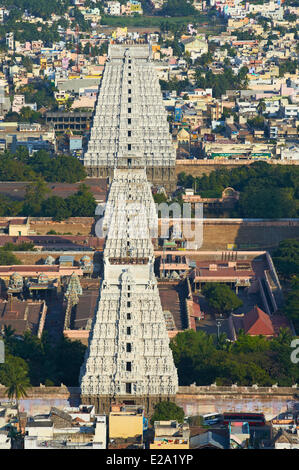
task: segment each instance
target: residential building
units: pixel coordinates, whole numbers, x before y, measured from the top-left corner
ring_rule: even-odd
[[[153,443],[150,443],[150,449],[156,449],[165,450],[174,449],[178,450],[183,449],[189,449],[189,437],[190,433],[189,426],[187,423],[180,424],[176,421],[154,421],[154,439]]]

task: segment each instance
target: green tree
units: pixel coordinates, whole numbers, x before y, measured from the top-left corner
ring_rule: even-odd
[[[11,252],[9,251],[5,251],[0,249],[0,265],[6,265],[4,266],[11,265],[20,265],[21,263],[19,259]]]
[[[287,296],[285,307],[285,313],[287,317],[295,323],[296,330],[298,330],[299,322],[299,277],[294,277],[291,282],[290,286],[290,290],[288,291]]]
[[[26,363],[23,359],[16,357],[10,356],[6,356],[6,362],[1,366],[0,373],[1,383],[6,386],[6,393],[9,399],[13,399],[16,401],[18,418],[19,427],[19,431],[21,431],[20,415],[19,404],[20,399],[27,396],[26,392],[30,385],[28,374],[28,367]]]
[[[290,361],[290,355],[292,351],[290,346],[291,338],[290,333],[282,330],[278,336],[272,339],[261,336],[256,337],[247,335],[240,331],[236,342],[230,343],[228,348],[220,346],[225,344],[221,336],[219,344],[215,335],[209,335],[202,331],[187,330],[177,335],[170,343],[178,373],[180,385],[189,385],[194,382],[198,385],[208,385],[215,382],[219,385],[230,385],[234,383],[241,385],[251,385],[256,383],[262,386],[270,386],[275,383],[284,386],[290,386],[297,382],[299,378],[298,367]]]
[[[17,442],[21,442],[22,438],[22,433],[19,431],[18,431],[16,427],[10,424],[9,429],[7,436],[11,439],[12,443],[11,449],[15,447],[14,443]],[[16,448],[18,448],[18,445],[16,445]]]
[[[57,196],[52,196],[42,202],[41,209],[43,216],[48,217],[52,217],[54,221],[55,220],[57,221],[61,221],[68,218],[70,215],[70,209],[69,211],[67,200]]]
[[[27,123],[28,122],[32,123],[37,122],[44,122],[44,119],[39,112],[32,110],[30,107],[26,106],[22,108],[19,115],[19,122],[23,122]]]
[[[86,43],[83,49],[83,54],[88,55],[90,54],[90,50],[91,48],[90,43]]]
[[[215,344],[215,338],[201,331],[196,332],[193,330],[186,330],[185,332],[179,333],[173,339],[170,344],[172,350],[175,363],[178,370],[180,385],[190,385],[190,383],[195,382],[199,385],[205,385],[213,383],[217,374],[217,367],[214,362],[213,358],[217,352]]]
[[[228,351],[230,351],[232,348],[232,343],[229,341],[227,336],[226,333],[220,333],[217,342],[217,348],[221,350]]]
[[[258,116],[253,117],[255,118],[249,119],[247,121],[250,127],[254,128],[252,129],[257,129],[264,130],[266,125],[266,122],[263,116],[261,114]],[[263,104],[260,103],[258,106],[259,107],[258,109],[260,113],[263,108],[264,108]]]
[[[184,409],[178,406],[173,402],[169,401],[162,401],[156,405],[154,409],[154,413],[151,419],[151,424],[153,425],[155,421],[171,420],[175,420],[179,422],[179,423],[183,423],[185,414],[184,413]]]
[[[159,204],[165,202],[167,202],[167,197],[163,194],[154,194],[154,199],[155,203]]]
[[[2,246],[3,251],[33,251],[35,250],[33,242],[27,242],[15,243],[7,242]]]
[[[0,195],[0,215],[1,217],[6,216],[14,216],[18,215],[21,211],[22,207],[22,202],[18,201],[14,201],[11,199],[4,196]]]
[[[18,113],[16,112],[8,111],[10,112],[7,112],[4,118],[4,121],[7,122],[19,122],[20,117]]]
[[[299,276],[299,239],[285,239],[280,242],[278,247],[273,253],[273,260],[278,271],[285,279],[290,279],[294,276]]]
[[[11,352],[11,347],[14,339],[15,331],[11,326],[12,325],[4,325],[4,329],[1,335],[3,339],[5,344],[5,348],[6,354]]]
[[[225,284],[215,283],[208,283],[203,287],[202,291],[205,296],[208,300],[211,307],[218,313],[222,313],[227,314],[241,306],[243,303],[233,291],[230,287]]]
[[[69,196],[67,200],[68,208],[70,212],[73,217],[90,217],[94,216],[95,212],[96,205],[97,205],[93,195],[92,194],[89,189],[85,184],[81,184],[78,191],[73,195]]]
[[[175,16],[173,17],[182,16],[186,16],[196,14],[196,11],[191,3],[189,3],[185,0],[167,0],[167,1],[163,6],[161,13],[162,15],[167,16]]]
[[[260,115],[261,115],[265,112],[266,108],[266,104],[264,99],[260,99],[262,100],[259,100],[259,105],[258,103],[257,109]]]
[[[107,43],[106,41],[102,43],[99,49],[99,55],[101,55],[101,56],[105,54],[108,54],[108,41]]]
[[[298,66],[298,62],[297,60],[287,59],[288,60],[280,61],[279,66],[279,76],[282,77],[287,73],[294,74],[296,74],[296,71]]]
[[[41,215],[41,210],[42,204],[46,196],[50,191],[50,190],[45,182],[42,178],[38,178],[37,180],[30,184],[26,187],[26,191],[24,203],[23,210],[24,215],[31,216],[37,216]]]
[[[24,56],[23,59],[22,63],[25,68],[26,68],[27,72],[32,72],[32,68],[33,64],[32,60],[27,56]]]
[[[71,341],[66,338],[62,338],[60,342],[57,344],[54,358],[54,362],[56,365],[57,373],[56,378],[56,382],[61,383],[61,382],[68,386],[78,386],[80,368],[83,362],[86,348],[80,341]]]
[[[297,217],[297,203],[294,197],[294,191],[290,188],[274,188],[271,192],[269,185],[266,187],[256,187],[252,184],[246,188],[240,195],[239,204],[240,215],[243,217],[254,218],[274,218]]]

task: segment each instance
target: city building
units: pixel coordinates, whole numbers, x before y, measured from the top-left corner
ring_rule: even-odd
[[[150,444],[150,449],[158,449],[162,450],[175,449],[177,450],[182,449],[189,449],[189,438],[190,434],[189,425],[186,423],[180,424],[176,421],[154,421],[154,442]]]
[[[133,405],[120,405],[113,405],[109,414],[109,440],[134,438],[140,442],[142,442],[144,429],[146,426],[147,421],[144,417],[144,409]]]
[[[24,448],[31,449],[106,449],[107,441],[107,431],[106,416],[101,416],[95,415],[92,407],[67,408],[62,410],[52,406],[49,414],[38,415],[28,418],[25,429]]]

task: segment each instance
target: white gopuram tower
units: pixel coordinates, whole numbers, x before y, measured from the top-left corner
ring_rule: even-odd
[[[155,206],[145,171],[143,157],[131,156],[118,159],[118,167],[114,172],[114,178],[110,188],[103,224],[103,229],[107,235],[104,252],[104,277],[100,289],[100,295],[97,313],[94,318],[84,363],[81,369],[80,378],[82,403],[94,404],[97,411],[103,413],[109,413],[111,403],[122,402],[144,406],[146,414],[151,414],[156,403],[165,400],[174,400],[178,389],[178,378],[171,351],[156,280],[154,273],[154,252],[151,238],[157,223]]]
[[[174,190],[176,186],[175,164],[176,156],[169,130],[169,125],[158,78],[151,60],[151,46],[142,44],[128,45],[110,44],[108,54],[108,59],[105,65],[103,77],[100,87],[87,150],[84,156],[84,164],[89,176],[112,178],[118,159],[128,155],[142,154],[145,159],[147,178],[156,185],[163,185],[168,192]]]

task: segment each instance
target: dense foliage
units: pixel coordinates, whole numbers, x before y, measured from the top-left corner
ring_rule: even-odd
[[[57,196],[49,196],[49,188],[41,179],[27,186],[27,188],[24,203],[21,211],[22,215],[36,217],[40,216],[47,217],[53,217],[53,219],[59,221],[71,217],[91,217],[95,215],[96,201],[86,185],[81,184],[77,192],[65,198]]]
[[[154,413],[151,419],[151,424],[153,425],[155,421],[171,420],[175,420],[181,423],[184,421],[184,416],[185,416],[183,408],[180,407],[173,402],[162,401],[155,406]]]
[[[110,25],[115,27],[119,26],[122,27],[126,26],[145,27],[156,27],[162,31],[172,31],[176,37],[176,31],[181,31],[183,26],[185,30],[187,25],[190,22],[200,27],[201,24],[205,23],[204,28],[204,32],[208,33],[211,29],[213,32],[223,30],[223,21],[219,16],[217,17],[201,13],[196,16],[192,14],[188,16],[179,16],[167,17],[170,15],[166,15],[163,17],[159,16],[158,11],[156,16],[137,15],[135,16],[111,16],[103,14],[101,20],[101,24]]]
[[[196,192],[200,195],[203,191],[212,190],[216,192],[221,192],[227,187],[231,187],[240,192],[240,198],[237,206],[231,216],[253,218],[288,218],[297,217],[299,212],[299,169],[295,166],[270,165],[265,162],[257,162],[250,165],[246,165],[231,169],[222,169],[214,171],[207,175],[200,177],[194,177],[181,172],[178,176],[178,184],[186,188],[196,187]]]
[[[0,37],[5,37],[6,32],[14,32],[14,36],[15,40],[23,42],[24,41],[31,41],[42,40],[45,46],[52,46],[53,42],[61,40],[56,28],[46,25],[39,23],[32,23],[20,21],[16,22],[19,17],[18,10],[11,10],[8,21],[4,24],[0,24]]]
[[[30,123],[39,123],[43,124],[44,123],[44,119],[40,112],[35,111],[30,108],[29,106],[24,106],[20,111],[20,113],[9,111],[5,116],[4,122],[9,122]]]
[[[26,149],[19,147],[15,155],[7,151],[0,156],[0,181],[28,181],[33,180],[39,177],[43,177],[47,182],[59,182],[74,183],[83,180],[86,176],[86,172],[83,166],[76,157],[68,155],[51,155],[47,152],[43,150],[36,152],[31,157]]]
[[[0,247],[0,265],[19,265],[21,264],[20,260],[16,257],[13,251],[33,251],[34,249],[34,244],[31,242],[23,242],[18,244],[14,244],[14,243],[9,242],[4,244],[4,245]]]
[[[287,317],[293,321],[296,332],[299,332],[299,239],[287,239],[280,242],[278,248],[273,253],[273,260],[276,268],[280,276],[284,282],[284,288],[286,300],[284,311]]]
[[[15,400],[17,407],[17,413],[19,426],[19,435],[21,432],[21,426],[20,415],[19,400],[22,398],[27,396],[27,390],[30,386],[28,374],[28,368],[26,363],[20,358],[6,355],[6,359],[1,371],[0,372],[0,376],[2,376],[2,381],[6,386],[6,391],[7,397],[11,400]],[[10,436],[13,440],[19,438],[18,434],[15,429]],[[10,331],[7,327],[4,331]]]
[[[210,70],[205,71],[203,67],[205,65],[213,60],[212,54],[208,53],[199,59],[202,66],[196,69],[196,85],[200,88],[206,89],[207,88],[212,88],[214,97],[219,98],[223,94],[229,89],[239,89],[246,88],[247,84],[247,79],[248,67],[242,67],[236,75],[230,66],[225,67],[223,73],[215,74]]]
[[[277,270],[280,275],[285,279],[290,279],[295,276],[299,276],[299,239],[285,239],[279,243],[278,248],[274,251],[272,256]]]
[[[196,15],[197,12],[193,6],[192,3],[190,3],[185,0],[167,0],[164,4],[161,13],[163,15],[173,17],[178,17],[192,15]]]
[[[86,348],[83,344],[77,341],[72,342],[64,337],[54,346],[49,342],[46,332],[41,339],[28,332],[25,333],[21,340],[17,338],[11,333],[10,328],[4,332],[4,338],[6,353],[10,357],[10,361],[19,364],[21,360],[24,368],[27,372],[32,386],[39,386],[41,383],[47,385],[59,385],[63,383],[68,386],[78,386],[79,371],[83,361]],[[8,382],[5,365],[0,365],[0,383],[7,386]]]
[[[65,198],[51,195],[51,191],[43,179],[40,178],[28,185],[26,189],[25,197],[23,201],[17,201],[7,198],[0,197],[0,216],[20,216],[43,217],[53,217],[53,219],[59,221],[71,217],[91,217],[95,215],[96,201],[86,185],[82,184],[79,187],[77,192]]]
[[[290,346],[292,338],[287,330],[281,330],[279,336],[270,340],[260,336],[256,337],[247,335],[241,333],[235,343],[227,342],[224,334],[220,335],[220,341],[217,342],[216,338],[201,331],[188,330],[177,335],[171,342],[174,359],[178,372],[180,385],[189,385],[194,382],[198,385],[208,385],[216,382],[219,385],[231,385],[235,383],[239,385],[249,386],[255,384],[262,386],[270,386],[276,383],[280,386],[291,386],[299,381],[299,371],[297,365],[291,362],[290,357],[292,350]]]
[[[34,102],[37,104],[37,108],[45,107],[49,110],[57,108],[57,103],[55,99],[54,92],[57,90],[52,82],[46,79],[42,79],[38,78],[40,79],[35,80],[30,83],[19,88],[18,93],[20,94],[24,94],[26,103],[30,103]]]
[[[11,199],[0,194],[0,217],[13,216],[14,216],[18,215],[21,211],[23,203],[20,201],[15,201]]]
[[[182,91],[186,90],[186,89],[190,84],[189,80],[178,80],[174,78],[168,81],[164,80],[160,80],[160,85],[162,90],[166,90],[170,91],[177,90],[175,91],[179,94],[183,92]]]
[[[20,265],[21,263],[19,259],[10,251],[2,249],[0,249],[0,265],[4,266],[15,265]]]
[[[219,283],[206,283],[202,290],[202,292],[208,300],[209,304],[217,313],[222,314],[228,314],[242,305],[242,301],[238,297],[228,285]]]
[[[179,94],[187,89],[186,88],[190,85],[190,82],[186,79],[187,80],[182,80],[172,79],[168,81],[160,80],[160,85],[162,90],[166,90],[171,91],[175,90],[177,93],[178,94]]]
[[[16,9],[23,15],[26,9],[29,14],[40,17],[44,19],[50,19],[52,14],[63,15],[67,10],[67,8],[73,3],[69,0],[50,0],[52,1],[44,0],[18,0],[17,2],[14,0],[2,0],[1,5],[9,8]]]
[[[284,61],[280,61],[279,66],[279,76],[281,77],[285,75],[286,73],[291,74],[296,74],[296,70],[299,65],[299,62],[295,60],[289,59],[288,59]]]

